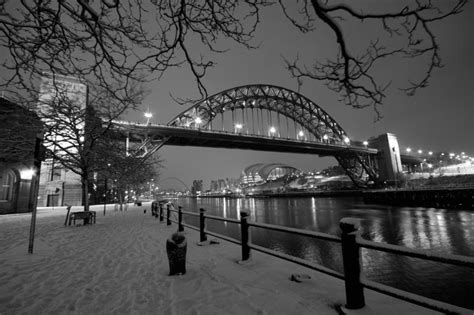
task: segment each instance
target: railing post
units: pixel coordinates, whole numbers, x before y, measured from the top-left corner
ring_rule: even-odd
[[[247,211],[242,211],[240,212],[241,220],[240,218],[241,229],[241,233],[242,253],[242,261],[247,261],[250,257],[250,248],[248,242],[249,244],[249,226],[247,221],[249,214]]]
[[[207,241],[207,237],[204,231],[205,229],[205,218],[204,214],[206,209],[200,208],[200,242],[204,242]]]
[[[167,225],[171,225],[170,216],[170,204],[168,204],[167,207],[167,215],[166,213],[167,217]]]
[[[164,219],[163,206],[163,205],[160,204],[159,209],[160,207],[159,214],[160,221],[161,223]]]
[[[183,232],[184,230],[184,228],[182,224],[182,208],[180,205],[178,208],[178,232]]]
[[[360,249],[357,243],[357,238],[360,236],[358,219],[348,218],[344,218],[340,220],[340,227],[342,231],[341,240],[345,283],[346,299],[346,307],[349,309],[359,309],[365,306],[363,287],[360,281],[361,266]]]

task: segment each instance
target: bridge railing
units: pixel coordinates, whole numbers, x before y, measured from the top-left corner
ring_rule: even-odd
[[[176,210],[173,205],[168,204],[166,210],[167,225],[171,225],[174,221],[178,226],[178,231],[184,231],[184,227],[199,231],[199,242],[206,242],[209,235],[237,244],[241,246],[241,261],[249,260],[251,253],[251,249],[289,261],[329,275],[345,281],[346,307],[350,309],[359,309],[365,306],[363,287],[434,310],[446,313],[467,313],[467,309],[414,294],[372,281],[365,279],[361,275],[363,267],[359,249],[364,248],[415,258],[466,267],[474,268],[474,257],[469,257],[457,255],[441,255],[422,250],[411,249],[406,247],[375,242],[362,239],[360,235],[358,219],[345,218],[340,221],[342,233],[341,237],[323,233],[269,224],[253,222],[249,221],[249,212],[240,211],[240,220],[227,218],[205,214],[205,209],[201,208],[198,213],[194,212],[183,211],[181,205]],[[251,227],[288,233],[294,235],[298,235],[341,244],[344,274],[306,260],[256,245],[251,243]],[[206,227],[206,219],[231,223],[240,225],[240,240],[210,231]],[[199,226],[183,223],[183,215],[199,217]],[[160,221],[164,221],[163,206],[160,206]],[[178,213],[177,218],[170,217],[172,212]]]
[[[171,126],[152,123],[144,123],[127,121],[119,120],[114,120],[113,122],[119,125],[134,125],[144,127],[150,127],[157,126],[155,127],[166,126],[167,128],[184,129],[189,129],[204,132],[209,132],[225,134],[230,134],[242,136],[253,137],[257,136],[268,139],[278,138],[280,140],[288,140],[301,142],[306,143],[320,143],[338,146],[344,148],[348,147],[367,148],[361,141],[353,140],[348,144],[341,140],[332,139],[324,140],[314,140],[302,138],[295,138],[276,136],[272,136],[264,134],[254,134],[243,132],[238,132],[226,130],[211,129],[181,126]]]

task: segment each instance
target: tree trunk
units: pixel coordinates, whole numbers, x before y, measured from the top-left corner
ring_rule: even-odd
[[[82,182],[83,200],[84,211],[89,211],[89,204],[88,181],[88,176],[86,175],[84,176],[83,174],[82,178]]]
[[[119,190],[118,199],[119,197],[120,211],[124,210],[123,209],[123,193],[121,189]]]

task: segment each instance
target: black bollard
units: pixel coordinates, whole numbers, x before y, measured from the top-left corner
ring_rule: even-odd
[[[186,259],[187,243],[184,234],[185,233],[177,232],[172,234],[171,238],[167,239],[166,245],[167,255],[168,256],[170,272],[169,275],[184,275],[186,272]]]
[[[340,227],[342,231],[341,240],[345,283],[346,299],[346,308],[351,309],[359,309],[365,307],[365,301],[363,287],[360,281],[361,268],[362,264],[360,254],[360,249],[357,243],[357,238],[360,238],[359,225],[358,221],[351,218],[344,218],[340,220]]]

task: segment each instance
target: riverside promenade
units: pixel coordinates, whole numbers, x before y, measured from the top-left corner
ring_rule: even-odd
[[[185,229],[188,247],[187,252],[187,274],[179,276],[168,276],[169,269],[166,251],[166,240],[178,227],[174,224],[170,226],[151,216],[150,203],[145,203],[140,207],[130,205],[127,211],[114,211],[113,205],[108,205],[106,215],[103,215],[103,206],[93,206],[91,210],[97,211],[97,224],[64,226],[66,207],[38,209],[34,254],[27,254],[29,229],[31,214],[14,214],[0,216],[0,314],[226,314],[341,314],[340,306],[345,304],[344,283],[340,280],[280,259],[253,251],[251,260],[243,264],[236,263],[240,258],[240,246],[220,240],[218,244],[196,245],[199,239],[198,232]],[[438,314],[433,311],[365,289],[366,307],[360,310],[343,310],[348,314]],[[297,282],[289,280],[293,274],[309,275],[310,279]],[[79,211],[81,207],[73,207],[72,211]]]

